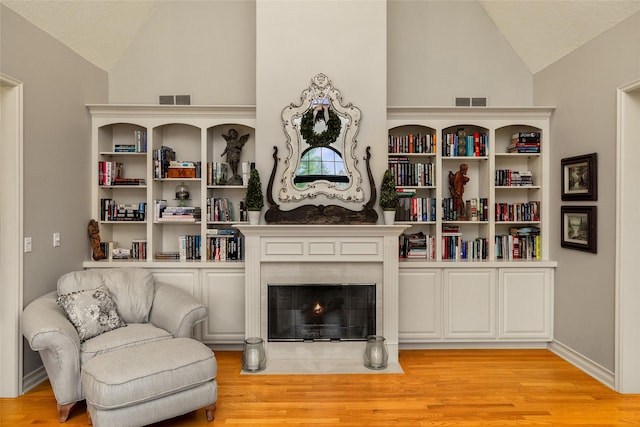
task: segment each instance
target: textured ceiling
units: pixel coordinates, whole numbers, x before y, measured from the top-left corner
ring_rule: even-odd
[[[636,12],[640,11],[640,0],[477,0],[532,73],[536,73]],[[95,65],[107,71],[113,67],[147,21],[153,18],[155,8],[162,0],[0,0],[4,4],[69,47]]]

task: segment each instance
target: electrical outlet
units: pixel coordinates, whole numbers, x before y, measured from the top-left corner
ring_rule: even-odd
[[[27,253],[32,252],[32,238],[30,237],[25,237],[24,240],[24,252]]]
[[[55,233],[53,233],[53,246],[55,247],[59,247],[61,243],[61,239],[59,231]]]

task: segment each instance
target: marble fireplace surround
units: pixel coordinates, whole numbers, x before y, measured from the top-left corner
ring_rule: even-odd
[[[407,226],[397,225],[237,225],[245,237],[245,337],[261,337],[265,342],[267,353],[267,368],[264,373],[343,373],[374,372],[363,367],[363,357],[365,342],[267,342],[267,285],[272,284],[307,284],[376,283],[376,333],[385,337],[389,353],[389,367],[382,372],[401,372],[398,361],[398,237]]]

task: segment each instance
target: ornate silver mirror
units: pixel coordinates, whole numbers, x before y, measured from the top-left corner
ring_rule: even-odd
[[[278,163],[277,148],[274,157],[276,162],[269,184],[267,198],[272,207],[265,215],[266,222],[291,223],[316,223],[375,222],[377,215],[366,200],[362,185],[363,181],[361,173],[358,169],[357,147],[356,137],[358,133],[361,115],[360,109],[350,103],[344,105],[339,91],[335,89],[326,75],[318,74],[312,79],[310,87],[302,92],[300,105],[291,104],[283,109],[282,116],[284,131],[287,137],[287,154],[282,160],[284,168],[278,183],[277,202],[272,199],[273,184]],[[353,210],[344,207],[334,206],[310,205],[312,200],[321,197],[338,200],[345,204],[359,204],[361,208]],[[295,205],[293,209],[281,210],[278,203]],[[371,199],[375,200],[375,187],[369,175],[373,195]],[[359,212],[364,218],[358,219],[353,217],[353,212]],[[368,158],[365,158],[369,174]]]

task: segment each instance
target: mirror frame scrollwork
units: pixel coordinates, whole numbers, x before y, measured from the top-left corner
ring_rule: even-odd
[[[265,220],[269,223],[312,224],[339,224],[376,223],[377,215],[373,205],[377,195],[369,164],[370,154],[370,146],[366,150],[365,162],[371,191],[370,198],[367,202],[362,186],[363,179],[358,167],[356,135],[359,129],[361,114],[360,109],[350,103],[344,106],[340,92],[333,87],[328,77],[320,72],[312,79],[310,87],[302,92],[300,105],[291,104],[282,110],[282,120],[284,131],[287,137],[287,153],[282,161],[285,169],[279,179],[275,179],[279,160],[277,155],[278,149],[274,147],[274,166],[268,185],[267,200],[271,206],[265,214]],[[329,147],[334,151],[340,152],[344,168],[339,180],[323,175],[309,179],[299,186],[296,181],[298,170],[303,153],[309,148],[326,147],[333,144],[339,148]],[[309,203],[321,195],[329,199],[335,199],[345,204],[360,204],[360,209],[353,210],[342,206],[332,205],[328,206],[316,205]],[[312,114],[316,123],[316,113],[323,116],[325,127],[319,132],[311,129],[310,118]],[[273,184],[279,182],[278,202],[273,199]],[[278,203],[297,204],[293,209],[281,210]],[[336,120],[340,120],[340,126],[336,127]]]

